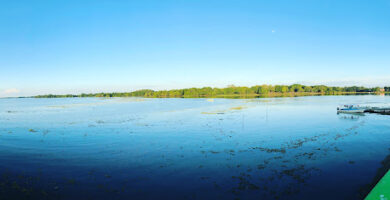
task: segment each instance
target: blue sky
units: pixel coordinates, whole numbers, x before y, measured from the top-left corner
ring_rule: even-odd
[[[321,0],[259,0],[255,1],[237,0],[188,0],[184,1],[158,0],[108,1],[68,0],[24,1],[0,0],[0,96],[21,96],[51,93],[65,93],[130,91],[141,88],[164,89],[209,86],[222,87],[231,84],[249,86],[259,84],[290,84],[294,83],[313,84],[379,86],[390,85],[390,0],[360,1]]]

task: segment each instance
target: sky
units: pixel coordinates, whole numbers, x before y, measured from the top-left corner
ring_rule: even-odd
[[[131,0],[127,1],[95,0],[0,0],[0,97],[23,96],[52,93],[57,94],[92,92],[121,92],[147,88],[151,90],[211,86],[216,87],[224,87],[228,85],[249,86],[261,84],[324,84],[332,86],[346,86],[355,85],[372,87],[390,85],[390,0],[252,0]]]

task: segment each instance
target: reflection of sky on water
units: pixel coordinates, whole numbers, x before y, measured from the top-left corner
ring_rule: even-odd
[[[343,104],[364,103],[386,104],[390,102],[389,96],[316,96],[311,97],[256,99],[165,99],[118,98],[108,99],[91,98],[57,99],[0,99],[0,166],[2,189],[0,195],[27,196],[38,199],[46,198],[114,198],[161,198],[214,199],[219,198],[236,199],[266,198],[299,199],[315,196],[319,199],[356,199],[359,188],[371,182],[381,161],[389,154],[390,126],[390,116],[370,114],[358,115],[336,114],[336,107]]]

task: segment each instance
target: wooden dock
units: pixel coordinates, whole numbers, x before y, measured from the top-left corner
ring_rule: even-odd
[[[365,112],[370,113],[375,113],[387,115],[390,115],[390,108],[383,108],[374,107],[370,108],[365,109],[364,113]]]

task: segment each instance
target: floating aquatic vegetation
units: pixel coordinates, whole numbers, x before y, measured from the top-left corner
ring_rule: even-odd
[[[252,147],[249,149],[256,149],[267,152],[268,153],[275,153],[273,152],[280,153],[286,153],[286,149],[284,148],[272,148],[256,147]]]
[[[45,187],[42,187],[41,180],[39,176],[34,176],[24,175],[23,173],[19,174],[4,172],[0,178],[0,199],[59,199],[59,196],[56,191],[51,189],[55,186],[54,183],[50,182],[45,184]]]
[[[98,100],[102,100],[101,102],[83,103],[76,103],[60,105],[51,105],[46,107],[55,108],[71,108],[75,107],[92,106],[99,106],[107,104],[119,103],[134,102],[142,102],[146,100],[143,98],[101,98]]]
[[[309,172],[312,170],[313,170],[316,168],[306,169],[304,165],[299,165],[298,167],[290,169],[283,170],[281,173],[282,174],[288,176],[292,178],[300,183],[304,183],[306,179],[310,176]]]
[[[297,159],[301,157],[304,157],[305,159],[314,160],[314,152],[303,152],[305,153],[300,153],[295,155],[294,157]]]
[[[150,126],[154,126],[155,125],[144,123],[135,123],[135,125],[140,126],[146,127]]]
[[[258,166],[257,164],[257,169],[261,170],[264,169],[265,169],[265,165],[263,164],[259,164]]]
[[[317,141],[319,138],[324,137],[329,135],[329,133],[324,133],[326,134],[321,134],[310,137],[306,137],[302,139],[298,139],[294,141],[292,141],[288,143],[287,144],[287,148],[290,149],[295,149],[301,147],[304,143]]]
[[[67,179],[67,183],[69,184],[74,185],[76,184],[76,180],[72,178],[71,179]]]
[[[338,148],[338,147],[334,147],[334,150],[337,152],[341,152],[343,151]]]
[[[244,106],[239,106],[235,107],[231,107],[230,110],[241,110],[247,108]]]
[[[230,149],[225,149],[224,152],[233,156],[235,155],[235,151],[232,149],[228,150]]]
[[[44,130],[42,133],[43,136],[45,136],[50,132],[48,130]]]
[[[246,106],[238,106],[236,107],[232,107],[227,110],[220,110],[209,112],[201,112],[201,114],[224,114],[228,112],[236,111],[241,110],[247,108]]]
[[[217,112],[219,111],[215,112],[201,112],[201,114],[225,114],[225,113],[221,111]]]
[[[277,100],[273,100],[273,101],[265,99],[249,99],[244,101],[247,103],[252,103],[250,102],[261,103],[269,103],[274,101],[278,101]]]
[[[107,104],[109,102],[95,102],[91,103],[76,103],[72,104],[58,105],[52,105],[46,107],[53,108],[71,108],[75,107],[90,106],[95,106]]]
[[[123,98],[115,98],[111,99],[114,100],[111,102],[143,102],[147,100],[148,99],[142,98],[135,98],[133,97],[125,98],[121,97]]]
[[[258,190],[261,188],[250,181],[251,179],[251,175],[244,173],[240,173],[240,175],[238,176],[232,176],[232,179],[237,180],[238,180],[238,186],[232,189],[231,191],[235,194],[240,194],[240,191],[251,190]]]
[[[214,188],[216,189],[220,189],[221,188],[214,180],[213,185],[214,183]]]

